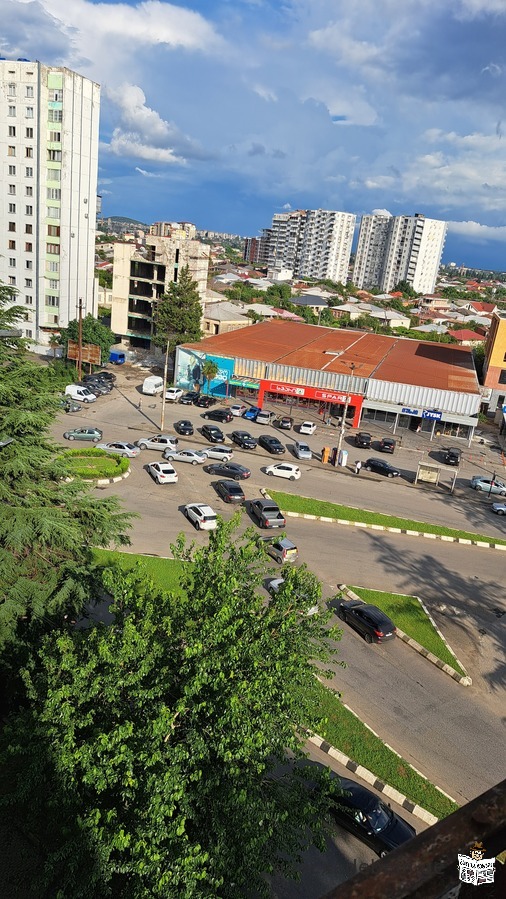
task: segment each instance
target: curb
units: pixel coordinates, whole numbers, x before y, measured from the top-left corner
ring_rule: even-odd
[[[344,519],[337,519],[329,517],[312,515],[282,510],[283,514],[287,517],[298,518],[315,521],[321,521],[327,523],[332,523],[398,534],[402,534],[410,536],[423,537],[427,539],[438,540],[470,546],[506,551],[506,544],[497,544],[490,542],[453,537],[445,535],[441,535],[430,532],[421,532],[414,530],[404,529]]]
[[[439,819],[423,808],[410,800],[394,788],[378,779],[372,772],[357,763],[316,734],[308,736],[308,742],[313,744],[323,752],[342,764],[345,768],[358,776],[367,783],[409,812],[429,825],[436,824]]]
[[[468,686],[472,685],[472,678],[466,674],[465,676],[460,675],[456,670],[420,645],[419,643],[397,628],[396,634],[400,639],[458,683],[463,686]],[[421,605],[436,631],[458,663],[465,671],[465,668],[457,657],[440,631],[422,602],[419,597],[415,597]],[[338,589],[351,598],[362,602],[364,601],[344,584],[338,585]]]
[[[118,483],[127,478],[130,474],[130,468],[128,471],[117,477],[106,479],[91,480],[87,480],[84,482],[93,484],[97,487],[103,488],[111,484]]]

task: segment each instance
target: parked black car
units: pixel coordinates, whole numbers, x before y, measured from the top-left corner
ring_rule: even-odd
[[[193,405],[199,398],[200,394],[195,391],[189,391],[184,393],[179,400],[180,403],[186,405]]]
[[[100,380],[108,382],[113,385],[116,380],[116,376],[113,372],[101,371],[100,372],[92,373],[85,374],[82,379],[85,384],[90,380]]]
[[[380,440],[378,448],[381,452],[393,454],[396,446],[396,442],[393,438],[385,437]]]
[[[211,443],[223,443],[225,438],[223,432],[217,426],[213,425],[203,425],[201,429],[202,435]]]
[[[233,480],[220,480],[214,485],[217,492],[224,501],[228,503],[242,503],[245,499],[245,494],[240,485]]]
[[[199,394],[197,399],[195,402],[195,406],[202,408],[208,408],[214,404],[215,400],[211,397],[207,395]]]
[[[80,382],[80,386],[85,386],[93,393],[97,396],[109,394],[112,390],[112,385],[102,380],[91,379],[84,381],[84,379]]]
[[[240,480],[249,478],[252,475],[250,469],[238,463],[230,461],[226,462],[216,463],[206,466],[205,470],[208,473],[220,476],[227,479]]]
[[[358,432],[355,436],[355,445],[359,447],[366,448],[370,448],[372,441],[372,437],[370,433],[364,432]]]
[[[272,454],[280,454],[284,452],[285,448],[278,439],[279,438],[266,434],[262,434],[258,440],[258,444]]]
[[[229,409],[225,408],[220,408],[208,411],[204,413],[203,417],[206,419],[212,419],[224,423],[228,423],[233,420],[233,416]]]
[[[358,599],[342,600],[338,607],[338,614],[339,618],[349,624],[356,630],[363,635],[367,643],[382,643],[395,637],[396,627],[389,617],[381,610],[375,606],[365,603]]]
[[[180,420],[174,424],[174,429],[178,434],[186,436],[190,436],[194,434],[194,428],[192,422],[188,420]]]
[[[459,466],[461,462],[462,458],[462,449],[455,447],[449,447],[441,450],[442,459],[445,464],[455,466]]]
[[[330,811],[336,823],[343,827],[375,851],[382,858],[393,850],[416,836],[416,832],[413,827],[397,814],[371,791],[347,778],[339,778],[344,794],[333,801]]]
[[[257,445],[257,440],[250,435],[247,431],[235,430],[231,433],[230,437],[232,441],[242,448],[247,449],[255,449]]]
[[[390,478],[396,477],[400,475],[400,471],[389,463],[382,459],[370,458],[365,462],[364,467],[366,471],[372,471],[386,476]]]

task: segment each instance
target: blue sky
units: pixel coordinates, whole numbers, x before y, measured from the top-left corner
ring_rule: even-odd
[[[157,220],[188,220],[203,228],[252,236],[271,223],[273,213],[292,208],[327,208],[362,214],[383,208],[395,215],[421,213],[450,222],[443,261],[506,270],[506,0],[192,0],[174,4],[157,0],[0,0],[0,55],[9,58],[25,57],[72,68],[102,84],[99,184],[105,215],[123,214],[149,222]]]

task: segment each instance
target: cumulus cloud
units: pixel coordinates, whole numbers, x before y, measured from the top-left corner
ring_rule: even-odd
[[[498,226],[485,225],[474,221],[448,221],[448,232],[454,234],[458,235],[468,240],[479,241],[483,243],[491,241],[503,243],[506,241],[506,225]]]

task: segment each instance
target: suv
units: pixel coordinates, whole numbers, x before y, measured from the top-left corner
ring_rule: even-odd
[[[223,443],[225,438],[223,433],[217,426],[213,425],[204,425],[201,429],[202,435],[211,443]]]
[[[214,399],[207,395],[200,394],[194,404],[198,407],[205,408],[209,408],[215,401]]]
[[[220,408],[208,411],[203,414],[204,419],[210,419],[218,421],[224,423],[229,423],[233,418],[233,414],[229,409],[225,408]]]
[[[462,458],[462,449],[454,447],[450,447],[441,450],[443,461],[446,465],[459,466],[461,462]]]
[[[364,432],[358,432],[355,436],[355,445],[358,447],[367,448],[371,448],[372,437],[370,433]]]
[[[382,452],[393,454],[396,446],[396,442],[393,438],[385,437],[380,440],[378,449]]]
[[[277,539],[267,538],[268,539],[263,538],[265,541],[265,549],[268,554],[279,563],[282,564],[286,562],[295,562],[298,557],[298,553],[297,546],[290,540],[286,538]]]

